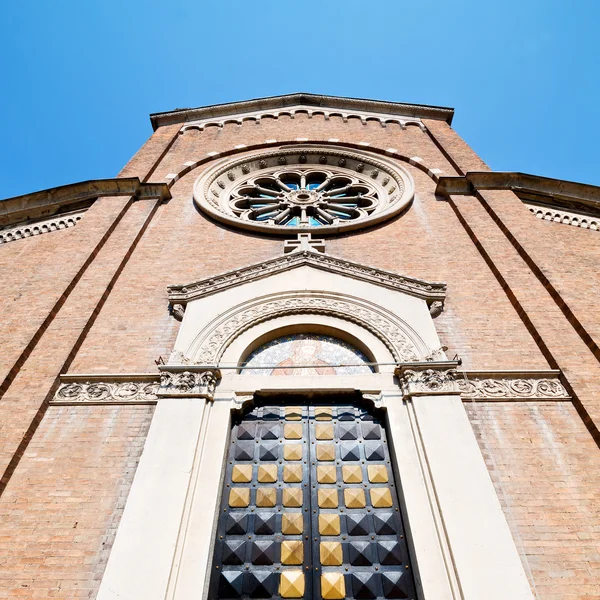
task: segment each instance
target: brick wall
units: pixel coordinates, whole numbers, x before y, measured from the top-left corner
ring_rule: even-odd
[[[95,597],[141,452],[153,412],[153,406],[88,406],[84,407],[50,407],[0,500],[0,598],[61,598],[66,600]]]
[[[600,597],[600,463],[598,459],[598,449],[570,402],[502,402],[498,403],[465,403],[465,405],[534,591],[543,600],[594,600]]]

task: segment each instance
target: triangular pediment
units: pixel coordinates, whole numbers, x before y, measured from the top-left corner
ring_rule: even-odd
[[[446,294],[446,284],[429,282],[376,268],[312,251],[302,251],[279,257],[230,271],[201,280],[183,285],[173,285],[168,287],[169,300],[172,305],[183,304],[232,288],[297,268],[306,266],[398,291],[425,300],[429,304],[435,301],[443,301]]]

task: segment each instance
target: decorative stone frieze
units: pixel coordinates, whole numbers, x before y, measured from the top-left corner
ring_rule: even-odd
[[[64,376],[50,404],[152,404],[157,402],[159,388],[158,375],[119,376],[111,375],[95,376]]]
[[[519,373],[510,372],[489,374],[473,372],[461,373],[456,382],[462,397],[466,399],[485,400],[554,399],[569,399],[570,397],[560,380],[556,371],[547,372]]]
[[[213,401],[216,386],[220,377],[220,372],[217,370],[196,369],[185,367],[160,367],[160,387],[157,394],[161,397],[203,397]]]

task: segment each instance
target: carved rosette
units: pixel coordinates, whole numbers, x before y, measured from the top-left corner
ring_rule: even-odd
[[[457,382],[458,372],[453,368],[400,368],[398,375],[400,384],[404,393],[407,397],[418,395],[446,395],[459,393]]]
[[[457,384],[462,396],[466,398],[485,399],[500,399],[563,398],[568,399],[570,396],[558,378],[519,378],[515,377],[491,378],[477,378],[458,379]]]
[[[191,370],[179,371],[170,371],[165,369],[161,369],[160,382],[160,387],[157,394],[161,397],[203,397],[213,401],[216,387],[221,373],[217,370],[189,371]]]
[[[88,381],[71,381],[61,383],[53,399],[53,403],[139,403],[156,402],[159,385],[157,382],[139,381],[114,381],[110,382]]]

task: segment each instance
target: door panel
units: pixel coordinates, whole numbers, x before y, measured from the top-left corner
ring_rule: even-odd
[[[258,407],[234,424],[227,463],[209,595],[210,599],[241,598],[404,598],[415,599],[414,585],[390,461],[385,429],[377,417],[360,406],[323,404],[289,406],[273,404]]]

